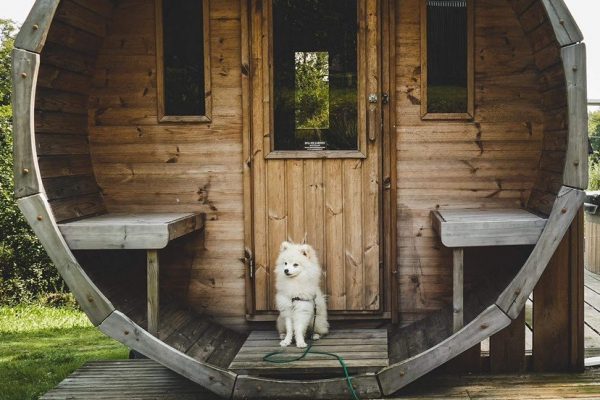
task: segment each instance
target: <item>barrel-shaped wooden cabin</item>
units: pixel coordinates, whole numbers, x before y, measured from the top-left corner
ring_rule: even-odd
[[[336,361],[318,359],[275,369],[261,362],[263,353],[276,346],[273,267],[282,240],[311,243],[321,259],[332,328],[328,349],[344,355],[353,374],[352,384],[363,399],[389,395],[459,355],[481,357],[479,343],[491,337],[489,355],[492,372],[524,368],[524,307],[535,288],[533,366],[541,368],[567,346],[567,366],[582,365],[581,211],[587,174],[585,46],[581,34],[562,0],[37,0],[15,43],[13,63],[14,99],[15,187],[18,204],[88,317],[101,331],[225,398],[333,398],[349,396]]]

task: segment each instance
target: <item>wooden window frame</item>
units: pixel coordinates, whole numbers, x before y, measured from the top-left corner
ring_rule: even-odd
[[[426,120],[472,120],[474,117],[474,78],[475,74],[474,57],[474,44],[475,40],[474,29],[474,0],[467,0],[467,113],[434,113],[428,112],[428,59],[427,20],[427,0],[421,0],[421,104],[421,119]]]
[[[367,137],[368,131],[367,120],[368,104],[366,58],[367,51],[366,47],[367,37],[367,31],[366,26],[367,22],[366,5],[365,0],[357,0],[357,13],[359,13],[357,39],[357,63],[358,67],[357,74],[358,79],[357,96],[357,107],[358,141],[356,150],[328,150],[320,151],[298,150],[275,150],[274,105],[270,99],[274,99],[273,40],[272,0],[268,0],[263,3],[262,20],[262,27],[268,34],[263,37],[263,49],[262,76],[269,91],[269,98],[265,99],[266,115],[268,119],[265,123],[265,128],[269,131],[265,135],[266,147],[269,151],[264,154],[264,159],[367,159]]]
[[[164,66],[164,42],[163,19],[163,1],[170,1],[168,0],[155,0],[156,38],[156,49],[157,61],[156,65],[157,73],[157,96],[158,118],[159,122],[194,123],[208,123],[212,121],[212,104],[211,73],[210,60],[211,56],[210,51],[210,0],[198,0],[203,2],[203,27],[204,41],[203,45],[204,55],[205,111],[204,115],[176,116],[165,115]]]

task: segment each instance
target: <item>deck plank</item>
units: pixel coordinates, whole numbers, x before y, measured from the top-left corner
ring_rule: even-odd
[[[263,361],[263,357],[270,352],[283,351],[282,355],[276,358],[292,358],[303,353],[304,349],[299,349],[294,346],[283,348],[279,346],[279,337],[276,331],[253,331],[231,363],[229,369],[241,374],[269,376],[279,376],[302,373],[311,374],[326,374],[339,375],[342,371],[340,364],[334,357],[318,354],[310,354],[303,360],[282,364],[276,364]],[[314,343],[313,350],[338,354],[344,359],[349,370],[352,374],[371,372],[375,372],[389,365],[388,350],[387,329],[357,329],[355,330],[334,330],[328,335]]]

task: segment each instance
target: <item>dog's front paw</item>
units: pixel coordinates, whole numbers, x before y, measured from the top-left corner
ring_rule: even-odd
[[[291,339],[285,339],[281,341],[280,344],[281,347],[286,347],[290,345],[291,343]]]
[[[280,333],[279,336],[281,340],[285,339],[286,335],[285,333]]]
[[[322,337],[319,334],[315,333],[312,336],[312,340],[318,340]]]
[[[299,348],[306,348],[307,346],[306,342],[304,341],[297,341],[296,345],[298,349]]]

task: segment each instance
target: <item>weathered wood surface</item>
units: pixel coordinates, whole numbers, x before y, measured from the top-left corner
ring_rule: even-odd
[[[566,83],[568,107],[568,139],[563,180],[563,185],[574,187],[585,190],[588,185],[588,134],[587,91],[586,48],[584,43],[565,47],[561,49],[566,79]]]
[[[42,400],[91,400],[95,399],[114,400],[130,399],[135,400],[217,400],[222,398],[152,360],[119,360],[117,361],[95,361],[89,362],[71,374],[54,388],[41,397]]]
[[[71,249],[163,249],[170,241],[189,233],[203,228],[203,218],[202,214],[186,213],[138,213],[136,214],[106,214],[66,223],[60,223],[58,226],[66,241]]]
[[[509,325],[512,320],[500,309],[496,305],[492,305],[462,329],[451,336],[447,339],[418,355],[385,368],[377,374],[384,395],[391,394],[448,361]]]
[[[299,357],[306,349],[299,349],[293,344],[286,348],[281,348],[279,335],[274,331],[253,331],[229,366],[230,370],[245,375],[276,376],[300,374],[311,375],[325,374],[330,375],[334,374],[339,375],[343,373],[339,361],[335,358],[330,356],[310,353],[302,360],[284,364],[276,364],[263,361],[264,355],[277,351],[283,351],[283,354],[274,357],[274,359],[282,359]],[[354,329],[352,330],[332,330],[330,334],[313,343],[312,350],[337,354],[343,358],[351,374],[358,374],[378,371],[382,368],[388,366],[388,346],[387,329]]]
[[[432,213],[432,219],[433,227],[440,236],[443,244],[448,247],[500,246],[507,245],[527,245],[536,243],[546,224],[546,219],[522,209],[504,209],[496,210],[461,209],[457,210],[448,210],[436,211]]]
[[[110,302],[99,290],[86,274],[69,249],[54,220],[47,198],[43,193],[18,199],[17,204],[59,272],[83,310],[94,325],[99,325],[113,312],[114,308]]]
[[[494,375],[446,375],[430,376],[421,380],[390,397],[394,399],[411,400],[434,399],[459,399],[463,400],[478,399],[501,399],[505,400],[536,399],[600,399],[600,387],[598,383],[600,376],[600,369],[590,369],[584,373],[576,374]]]
[[[497,299],[496,304],[513,319],[518,316],[559,244],[564,235],[584,201],[585,192],[574,188],[563,187],[560,192],[555,202],[545,228],[541,235],[537,244],[526,262],[510,284]]]
[[[34,112],[36,93],[36,85],[40,62],[40,55],[20,49],[14,49],[12,55],[12,73],[13,93],[12,91],[14,150],[14,192],[16,198],[28,196],[42,192],[43,188],[37,158],[35,142]]]
[[[159,278],[160,274],[159,261],[159,255],[157,250],[153,249],[147,251],[147,310],[148,332],[154,336],[158,337],[160,318],[159,314],[160,302]]]
[[[464,325],[464,248],[457,248],[453,250],[453,270],[452,274],[453,278],[453,328],[454,332],[459,331]]]
[[[350,395],[345,378],[301,381],[293,380],[279,380],[240,375],[237,379],[233,395],[233,399],[239,400],[246,399],[297,399],[299,398],[328,400],[334,398],[350,398]],[[352,382],[354,389],[360,398],[370,399],[371,398],[378,398],[382,395],[375,374],[368,375],[360,375],[352,377]]]
[[[15,48],[26,50],[37,53],[40,53],[45,43],[46,38],[56,10],[60,0],[37,0],[34,5],[15,40]]]
[[[185,354],[174,349],[157,338],[151,335],[124,315],[118,311],[114,311],[99,327],[102,332],[131,348],[155,360],[183,376],[199,384],[217,394],[227,398],[231,396],[236,378],[236,374],[196,360]]]
[[[583,35],[568,8],[563,0],[541,0],[546,10],[549,19],[551,23],[558,42],[560,46],[565,46],[577,43],[583,41]]]
[[[596,245],[600,242],[600,215],[595,215],[586,213],[585,216],[585,268],[593,273],[600,274],[600,246]]]

